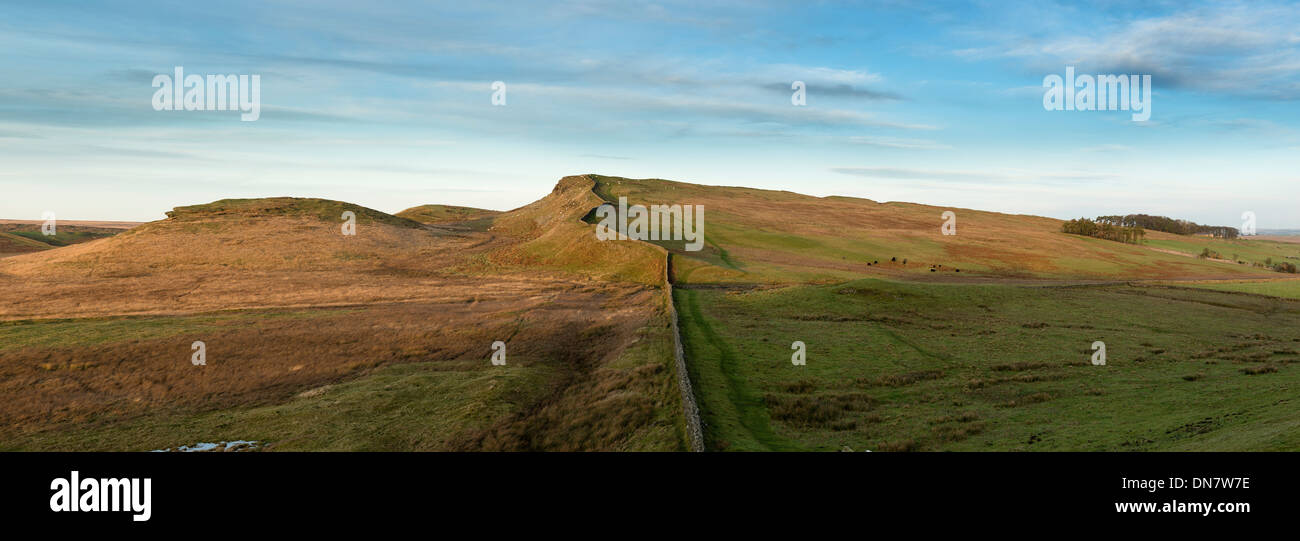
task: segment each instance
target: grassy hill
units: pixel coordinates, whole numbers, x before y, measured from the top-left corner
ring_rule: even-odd
[[[1145,244],[1131,245],[1061,233],[1056,219],[839,197],[818,198],[793,193],[590,175],[603,202],[628,196],[630,203],[704,205],[706,250],[686,253],[680,243],[658,242],[673,253],[677,303],[692,377],[711,450],[1174,450],[1178,449],[1271,450],[1300,448],[1300,418],[1294,417],[1288,389],[1298,384],[1300,306],[1292,301],[1160,285],[1157,279],[1196,280],[1205,287],[1286,293],[1297,280],[1248,264],[1300,254],[1296,244],[1246,239],[1232,241],[1152,232]],[[1092,343],[1105,341],[1110,359],[1104,367],[1091,365]],[[940,229],[946,209],[957,213],[958,235],[943,236]],[[1196,258],[1206,248],[1239,257],[1245,264]],[[805,342],[808,366],[793,366],[791,344]]]
[[[677,302],[690,369],[711,450],[824,450],[1292,450],[1300,448],[1300,425],[1289,390],[1299,384],[1300,304],[1286,299],[1196,289],[1201,287],[1289,296],[1298,280],[1248,264],[1300,255],[1297,244],[1245,239],[1232,241],[1149,232],[1146,244],[1132,245],[1060,233],[1061,220],[840,197],[820,198],[784,192],[595,176],[597,193],[608,202],[625,195],[632,203],[705,205],[707,249],[689,253],[671,244]],[[1205,248],[1238,256],[1245,264],[1195,258]],[[1093,366],[1091,345],[1098,340],[1107,344],[1108,364]],[[941,235],[944,210],[957,213],[958,235]],[[793,342],[807,345],[807,366],[791,363]]]
[[[582,175],[561,178],[548,196],[502,214],[432,204],[391,215],[343,202],[292,198],[228,200],[177,208],[165,219],[114,236],[3,258],[0,267],[0,391],[0,450],[147,450],[211,441],[255,440],[272,450],[683,450],[684,429],[663,286],[670,255],[685,348],[710,450],[1294,450],[1300,442],[1291,389],[1300,384],[1300,312],[1294,279],[1249,264],[1300,256],[1300,244],[1251,239],[1229,241],[1151,233],[1141,246],[1063,234],[1057,219],[753,189]],[[594,208],[623,196],[638,204],[704,205],[706,249],[686,253],[681,242],[599,241],[589,220]],[[208,365],[192,365],[190,345],[197,339],[207,343]],[[507,366],[490,365],[491,342],[507,343]],[[807,345],[807,366],[792,366],[790,345],[799,340]],[[958,235],[940,234],[946,209],[957,213]],[[1095,340],[1107,343],[1107,365],[1089,363]],[[342,212],[357,214],[356,235],[342,235]],[[1196,258],[1205,247],[1245,263]],[[7,235],[0,242],[39,242],[29,236]]]
[[[581,180],[534,205],[501,215],[497,225],[427,224],[338,201],[292,198],[225,200],[173,209],[166,218],[109,238],[3,259],[0,269],[0,392],[11,399],[0,405],[0,450],[149,450],[209,441],[256,440],[273,450],[676,450],[684,447],[680,399],[673,370],[665,297],[650,276],[662,276],[663,252],[649,245],[596,245],[582,233]],[[494,367],[489,361],[494,341],[506,343],[507,365]],[[207,365],[197,366],[189,361],[194,340],[206,343]],[[343,235],[341,214],[349,210],[357,215],[356,235]],[[547,251],[552,244],[583,251],[581,259]]]
[[[397,213],[396,216],[409,219],[426,224],[444,224],[477,221],[495,217],[502,212],[468,207],[434,204],[430,204],[409,208]]]
[[[1280,277],[1260,268],[1195,258],[1205,246],[1223,253],[1250,254],[1251,260],[1300,254],[1300,245],[1250,240],[1228,241],[1151,232],[1146,245],[1131,245],[1062,233],[1059,219],[894,202],[886,203],[847,197],[816,197],[793,193],[734,187],[703,186],[656,179],[633,179],[593,176],[599,183],[596,191],[612,202],[622,195],[634,204],[688,204],[705,206],[707,248],[700,252],[679,252],[675,278],[682,283],[739,282],[768,283],[833,282],[866,277],[958,280],[973,277],[1043,279],[1126,280],[1172,278],[1201,279],[1211,278]],[[941,231],[944,211],[956,213],[958,234],[946,237]]]
[[[58,224],[55,235],[46,235],[42,232],[40,223],[0,223],[0,257],[41,251],[90,241],[111,236],[119,233],[121,229],[100,227]]]
[[[563,177],[549,195],[536,202],[503,214],[496,218],[489,232],[518,240],[517,242],[495,252],[492,257],[494,262],[509,267],[534,272],[538,269],[554,269],[602,280],[624,281],[650,285],[660,284],[664,281],[665,253],[660,247],[636,241],[600,241],[595,237],[593,226],[583,220],[593,209],[605,202],[593,191],[598,187],[597,177],[590,175]]]
[[[0,231],[0,257],[10,255],[34,252],[46,250],[54,247],[41,241],[32,239],[26,236],[17,234],[10,232]]]

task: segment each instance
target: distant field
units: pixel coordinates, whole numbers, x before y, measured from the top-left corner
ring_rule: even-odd
[[[1273,241],[1238,240],[1232,241],[1150,232],[1144,245],[1133,245],[1062,233],[1060,220],[1036,216],[1008,214],[898,202],[883,203],[851,197],[816,197],[793,193],[737,187],[704,186],[659,180],[628,179],[594,176],[598,183],[595,192],[609,202],[625,195],[632,204],[688,204],[705,206],[706,249],[695,253],[673,249],[679,257],[677,279],[684,283],[820,283],[867,277],[966,280],[973,276],[987,278],[1097,280],[1244,278],[1270,276],[1271,270],[1195,258],[1206,246],[1228,257],[1235,253],[1251,261],[1300,256],[1300,245]],[[942,235],[943,212],[952,210],[956,217],[956,235]]]
[[[1263,264],[1270,259],[1274,262],[1290,261],[1300,264],[1300,244],[1284,240],[1262,239],[1253,238],[1228,240],[1203,237],[1180,237],[1168,236],[1164,238],[1154,238],[1146,241],[1147,245],[1173,250],[1192,255],[1198,255],[1206,248],[1218,253],[1225,259]]]
[[[1291,280],[1279,280],[1244,282],[1201,282],[1181,284],[1193,287],[1223,291],[1227,291],[1248,293],[1293,299],[1300,299],[1300,278]]]
[[[57,225],[61,227],[66,226],[113,229],[126,230],[141,225],[146,222],[120,221],[90,220],[57,220]],[[0,219],[0,226],[7,225],[12,225],[37,226],[37,230],[45,222],[41,220]]]
[[[431,204],[411,208],[398,212],[395,216],[411,219],[425,224],[441,224],[462,222],[489,219],[502,213],[499,211],[457,206]]]
[[[127,229],[123,227],[104,227],[60,222],[57,226],[54,235],[45,235],[39,222],[29,223],[13,220],[0,220],[0,257],[42,251],[112,236]],[[76,222],[80,223],[101,223],[99,222]]]
[[[701,402],[709,447],[718,450],[1050,450],[1293,450],[1300,447],[1300,419],[1294,415],[1300,378],[1300,303],[1212,291],[1126,286],[1061,287],[925,284],[863,280],[834,285],[789,287],[769,290],[679,288],[677,295],[694,382]],[[1108,365],[1091,365],[1091,343],[1106,342]],[[807,366],[791,365],[793,341],[807,344]]]

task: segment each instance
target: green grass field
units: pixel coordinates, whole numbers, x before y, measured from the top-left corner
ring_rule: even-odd
[[[1222,291],[1239,292],[1293,299],[1300,299],[1300,279],[1294,280],[1276,280],[1270,281],[1198,283],[1186,284],[1194,287]]]
[[[692,373],[704,416],[707,445],[714,450],[1012,450],[1296,450],[1300,445],[1294,389],[1300,386],[1300,302],[1227,293],[1158,287],[1031,287],[1004,285],[932,285],[863,280],[828,286],[795,286],[778,289],[679,289],[677,296]],[[1091,365],[1092,342],[1104,340],[1109,355],[1106,366]],[[807,343],[807,366],[791,365],[793,341]]]
[[[1263,264],[1271,259],[1274,263],[1294,260],[1286,257],[1300,257],[1300,244],[1258,239],[1240,239],[1230,240],[1202,237],[1184,237],[1174,240],[1147,240],[1146,245],[1173,250],[1197,256],[1206,248],[1219,253],[1222,258],[1237,261],[1244,261],[1249,264],[1259,263]]]

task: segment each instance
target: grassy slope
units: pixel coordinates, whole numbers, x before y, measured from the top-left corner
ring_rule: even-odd
[[[1229,254],[1237,252],[1279,260],[1300,250],[1293,244],[1249,240],[1225,241],[1152,232],[1150,246],[1136,246],[1060,233],[1060,220],[1047,218],[938,207],[908,203],[882,203],[849,197],[814,197],[794,193],[731,187],[704,186],[653,179],[630,179],[594,176],[600,183],[596,191],[609,201],[625,195],[634,204],[692,204],[705,206],[705,232],[709,247],[702,252],[684,252],[677,278],[685,282],[759,282],[782,283],[831,282],[859,277],[952,275],[959,268],[963,276],[978,275],[996,277],[1078,279],[1268,277],[1277,275],[1266,270],[1205,260],[1149,249],[1157,246],[1195,256],[1206,246]],[[942,212],[953,209],[957,216],[957,236],[941,235]],[[929,265],[943,265],[937,273],[929,273]]]
[[[24,224],[0,224],[0,256],[34,252],[85,242],[111,236],[120,232],[120,230],[96,227],[59,225],[55,235],[43,235],[40,225]]]
[[[223,216],[256,217],[281,216],[299,216],[315,218],[325,222],[342,224],[342,212],[351,211],[356,214],[358,224],[373,223],[377,222],[401,227],[418,228],[422,225],[411,219],[399,217],[350,203],[314,198],[276,197],[272,198],[242,199],[224,199],[205,204],[177,207],[166,214],[175,221],[199,221],[208,222]]]
[[[1183,283],[1181,285],[1214,290],[1246,293],[1293,299],[1300,299],[1300,279],[1292,279],[1290,280],[1277,280],[1246,282],[1205,282]]]
[[[52,247],[61,247],[106,237],[112,236],[112,233],[102,233],[86,231],[67,231],[68,227],[59,228],[55,235],[45,235],[38,230],[18,231],[13,231],[9,234],[23,237],[33,241],[46,244]]]
[[[350,451],[410,451],[449,450],[458,434],[486,427],[543,398],[554,371],[548,367],[518,363],[514,366],[475,369],[464,366],[451,370],[443,363],[413,363],[384,367],[369,376],[304,392],[286,402],[258,407],[228,409],[191,414],[154,413],[135,420],[74,431],[43,433],[5,443],[6,450],[78,451],[145,450],[174,447],[198,442],[248,440],[269,443],[277,450]]]
[[[429,204],[406,209],[394,215],[426,224],[443,224],[470,221],[493,217],[502,213],[497,211],[468,207],[434,204]]]
[[[0,265],[0,274],[19,276],[154,276],[171,271],[197,277],[212,269],[229,269],[267,271],[293,271],[380,267],[401,258],[414,258],[439,247],[439,240],[422,224],[349,203],[319,199],[281,197],[262,199],[228,199],[200,205],[178,207],[168,213],[168,219],[148,223],[112,236],[44,252],[5,259]],[[342,236],[342,215],[346,210],[356,213],[357,236]]]
[[[267,382],[246,376],[244,394],[267,396],[247,405],[213,407],[194,398],[124,415],[116,406],[91,420],[7,428],[2,448],[34,450],[145,450],[213,440],[250,439],[274,442],[274,449],[315,450],[453,450],[457,449],[550,450],[678,450],[684,448],[680,398],[672,371],[671,339],[663,312],[651,294],[648,321],[630,336],[613,327],[612,313],[641,303],[628,296],[582,328],[559,336],[522,338],[524,345],[555,349],[554,353],[513,358],[507,367],[491,367],[485,360],[420,362],[403,351],[428,351],[434,358],[457,350],[443,338],[430,345],[406,344],[392,338],[353,358],[363,372],[347,375],[323,391],[285,401],[274,397],[288,386],[272,370]],[[364,271],[375,262],[389,266],[405,257],[437,270],[456,261],[438,239],[451,233],[346,203],[311,199],[275,198],[262,200],[229,200],[175,209],[167,220],[144,225],[111,241],[53,251],[57,258],[22,260],[6,269],[17,275],[44,276],[53,270],[125,277],[136,284],[183,269],[189,275],[231,267],[269,272]],[[161,349],[184,361],[192,337],[221,335],[212,344],[231,344],[233,332],[245,340],[274,340],[292,348],[295,340],[319,341],[312,328],[341,340],[338,329],[407,326],[412,322],[381,323],[370,316],[348,318],[345,311],[273,310],[158,317],[106,317],[6,322],[0,326],[0,354],[19,377],[56,378],[73,370],[80,378],[121,365],[120,356]],[[492,234],[504,240],[488,246],[490,256],[524,269],[549,269],[557,279],[584,277],[657,284],[662,273],[662,252],[636,243],[597,244],[579,219],[593,206],[590,180],[576,179],[558,186],[554,196],[508,215]],[[116,394],[176,389],[191,383],[144,365],[138,371],[151,389],[116,389]],[[338,234],[343,210],[357,212],[358,236],[349,239]],[[320,317],[337,327],[331,331],[320,323],[283,324],[263,330],[274,320]],[[380,348],[401,348],[398,364],[382,364]],[[394,271],[383,265],[361,276],[387,276]],[[52,354],[74,361],[41,364]],[[216,397],[223,396],[221,384],[208,383]],[[50,404],[69,398],[49,393]],[[545,315],[516,314],[521,321]],[[577,256],[555,253],[557,246]],[[95,362],[75,361],[93,355]]]
[[[589,174],[562,178],[550,195],[529,205],[507,212],[496,218],[490,232],[519,239],[519,243],[491,255],[492,262],[504,269],[553,269],[597,279],[653,285],[662,283],[665,265],[664,254],[659,248],[636,241],[600,241],[595,236],[593,226],[582,220],[590,211],[605,202],[592,190],[597,186],[594,177]]]
[[[683,291],[681,300],[691,362],[711,444],[716,449],[783,449],[834,450],[843,447],[878,450],[1294,450],[1300,447],[1293,390],[1300,382],[1300,303],[1198,290],[1119,286],[1081,288],[911,284],[866,280],[831,286],[797,286],[778,290],[731,293],[720,290]],[[792,366],[790,344],[797,339],[808,344],[807,367]],[[1105,340],[1109,355],[1107,366],[1090,365],[1091,343]]]
[[[11,232],[0,231],[0,255],[5,255],[27,253],[52,249],[51,245]]]
[[[1249,264],[1259,263],[1264,264],[1270,257],[1274,263],[1289,261],[1300,263],[1295,259],[1300,258],[1300,244],[1270,240],[1248,239],[1228,240],[1203,237],[1192,237],[1164,235],[1148,241],[1149,245],[1195,255],[1199,254],[1206,248],[1219,253],[1222,258],[1245,262]]]
[[[174,399],[184,383],[178,375],[203,370],[187,365],[188,343],[197,336],[209,341],[211,370],[226,372],[245,362],[231,357],[230,344],[244,343],[230,334],[242,331],[254,340],[320,340],[308,329],[321,327],[330,338],[357,344],[326,325],[382,322],[375,314],[335,310],[249,311],[170,317],[133,317],[14,321],[0,323],[0,359],[6,362],[7,377],[28,377],[11,363],[37,363],[37,373],[53,378],[116,378],[108,370],[123,363],[141,365],[134,371],[150,382],[165,382],[170,399],[136,412],[120,401],[150,389],[131,389],[127,383],[114,387],[100,413],[83,420],[38,426],[6,426],[0,432],[0,450],[148,450],[206,441],[255,440],[272,443],[275,450],[431,451],[435,450],[681,450],[684,445],[680,398],[672,371],[671,340],[662,314],[637,331],[633,343],[610,353],[606,329],[597,326],[545,346],[571,350],[572,355],[511,354],[505,367],[490,366],[485,354],[427,362],[420,359],[438,356],[441,347],[458,348],[447,339],[434,336],[429,344],[382,335],[368,353],[340,352],[355,361],[354,373],[304,386],[290,399],[277,398],[286,383],[248,372],[238,378],[251,387],[237,392],[263,397],[243,406],[239,399],[221,407]],[[177,360],[164,371],[122,358],[114,344],[162,344]],[[593,355],[613,355],[605,362],[585,367],[580,349],[590,340]],[[70,352],[65,361],[42,363],[40,352]],[[275,361],[325,363],[325,358],[289,359],[280,352]],[[406,359],[393,364],[380,363],[390,349]],[[221,396],[237,390],[217,383],[207,391]],[[520,347],[539,344],[537,337],[525,337]],[[57,406],[57,394],[44,395]],[[297,325],[284,320],[305,320]]]
[[[1151,232],[1147,246],[1136,246],[1061,234],[1059,220],[957,209],[959,235],[945,238],[938,232],[943,208],[837,197],[815,198],[792,193],[593,176],[604,201],[627,195],[631,203],[705,205],[707,249],[683,254],[678,246],[660,243],[680,254],[674,276],[679,283],[849,284],[747,292],[681,288],[675,294],[710,449],[743,450],[927,449],[978,450],[1292,449],[1300,443],[1286,390],[1295,384],[1297,306],[1283,301],[1172,289],[1028,287],[1005,285],[927,285],[856,279],[875,276],[890,279],[964,271],[962,278],[1144,279],[1164,277],[1284,277],[1266,270],[1194,258],[1204,247],[1251,261],[1280,260],[1298,250],[1294,244],[1249,240],[1228,241]],[[1089,363],[1092,341],[1105,340],[1110,348],[1110,366],[1096,368]],[[809,366],[792,367],[790,344],[797,339],[809,343]],[[1281,281],[1262,285],[1224,284],[1226,289],[1289,290]],[[910,259],[908,266],[887,261],[892,257]]]
[[[842,445],[875,449],[1076,449],[1295,448],[1296,443],[1285,388],[1293,388],[1295,305],[1226,293],[1117,287],[1088,289],[903,284],[862,280],[842,286],[810,286],[737,294],[711,290],[679,290],[678,303],[712,449],[836,449]],[[869,276],[897,277],[925,273],[928,262],[961,267],[964,275],[1061,278],[1277,276],[1273,273],[1059,233],[1057,220],[959,210],[959,237],[939,236],[939,207],[774,192],[584,175],[562,179],[549,198],[493,218],[490,234],[510,241],[482,256],[472,273],[555,271],[589,279],[658,284],[663,273],[662,251],[639,242],[598,242],[581,217],[603,201],[629,194],[634,202],[705,204],[709,249],[680,260],[677,279],[690,282],[833,283]],[[142,417],[10,441],[7,449],[144,449],[223,439],[273,439],[288,449],[681,449],[681,424],[664,324],[656,320],[642,329],[639,340],[581,376],[544,359],[493,373],[481,365],[448,371],[421,362],[394,365],[287,402],[211,411],[158,411]],[[368,259],[411,250],[405,236],[425,234],[419,223],[338,202],[278,198],[271,200],[230,200],[177,209],[174,219],[122,235],[130,239],[159,226],[190,234],[222,234],[271,219],[321,222],[335,238],[341,210],[355,210],[361,225],[383,224],[393,232]],[[98,345],[182,334],[214,324],[199,317],[173,322],[190,330],[159,330],[170,323],[85,320],[83,329],[0,329],[29,346],[76,335]],[[1111,346],[1111,367],[1088,367],[1086,349],[1097,333]],[[1165,239],[1156,234],[1152,244],[1193,254],[1200,251],[1198,238]],[[809,343],[809,365],[791,373],[789,342]],[[1251,257],[1287,248],[1237,241]],[[892,255],[911,258],[913,266],[864,266]],[[515,394],[494,394],[483,386],[508,381]],[[1270,366],[1278,372],[1247,376],[1242,369]],[[225,235],[222,246],[237,245],[243,237]],[[564,395],[546,394],[558,384],[572,390]]]

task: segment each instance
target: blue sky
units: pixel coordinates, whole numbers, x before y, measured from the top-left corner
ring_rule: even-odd
[[[1257,213],[1259,228],[1300,228],[1300,5],[1271,3],[1117,2],[836,3],[832,2],[365,2],[273,1],[204,3],[5,1],[0,9],[0,217],[35,219],[50,209],[62,219],[153,220],[174,206],[232,197],[307,196],[345,200],[390,212],[427,202],[514,209],[547,194],[560,176],[587,172],[853,196],[1068,218],[1143,211],[1236,227],[1244,210]],[[1063,73],[1068,64],[1082,74],[1152,74],[1154,87],[1151,121],[1132,123],[1128,112],[1044,111],[1043,76]],[[153,111],[153,75],[170,74],[175,65],[197,74],[259,74],[262,88],[261,120],[241,123],[237,111]],[[790,83],[807,84],[807,107],[792,106]],[[491,83],[507,83],[507,106],[493,106]]]

